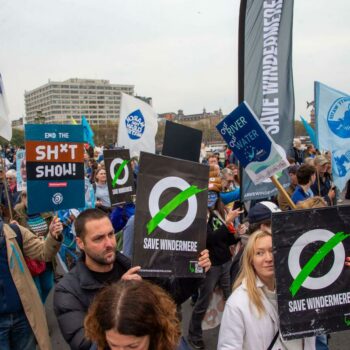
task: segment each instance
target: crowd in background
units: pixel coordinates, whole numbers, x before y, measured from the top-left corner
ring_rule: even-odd
[[[86,147],[84,158],[86,207],[55,212],[29,215],[26,189],[18,191],[16,185],[16,148],[4,147],[1,152],[3,160],[0,170],[0,183],[2,222],[0,266],[7,271],[1,278],[3,289],[0,313],[0,349],[35,349],[36,343],[41,350],[51,348],[43,307],[50,290],[55,286],[54,307],[63,336],[72,349],[189,349],[189,344],[195,349],[204,349],[202,322],[208,307],[212,293],[217,286],[221,287],[226,305],[220,331],[218,349],[269,349],[275,346],[280,349],[327,349],[327,336],[285,342],[279,333],[271,234],[271,212],[293,210],[283,193],[245,205],[241,201],[240,170],[232,152],[227,147],[222,158],[219,153],[201,153],[201,162],[209,166],[208,202],[206,240],[206,250],[201,253],[200,261],[207,274],[203,280],[177,279],[146,282],[137,274],[139,267],[132,267],[135,202],[111,207],[103,156],[103,148]],[[320,154],[311,144],[304,150],[297,139],[288,155],[290,184],[286,191],[298,209],[326,207],[339,203],[339,194],[332,181],[332,167],[330,153]],[[181,337],[179,318],[182,303],[191,297],[193,308],[187,341]],[[24,331],[8,322],[8,315],[15,315],[25,327],[27,336],[20,336]],[[133,158],[131,162],[136,185],[139,167],[137,158]],[[18,263],[15,268],[8,258],[13,251]],[[57,263],[61,264],[65,273],[63,277],[57,270]],[[29,306],[31,297],[35,301]]]

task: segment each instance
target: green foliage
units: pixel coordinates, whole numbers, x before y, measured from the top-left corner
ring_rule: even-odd
[[[91,125],[92,128],[94,133],[94,139],[95,145],[104,145],[113,144],[117,141],[118,125],[119,125],[118,121],[114,122],[110,121],[107,121],[107,123],[103,125]]]
[[[16,128],[13,128],[12,131],[12,138],[10,142],[9,142],[0,136],[0,144],[3,146],[8,144],[11,143],[12,146],[24,146],[24,131]]]
[[[294,127],[295,137],[306,136],[307,136],[307,133],[304,127],[302,122],[297,120],[294,123]]]

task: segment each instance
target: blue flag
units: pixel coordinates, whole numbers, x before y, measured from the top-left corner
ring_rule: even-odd
[[[316,125],[317,136],[320,150],[327,151],[331,151],[332,157],[332,161],[333,177],[335,185],[342,191],[350,177],[350,96],[347,94],[327,86],[319,82],[315,82],[315,103]]]
[[[301,116],[301,120],[306,131],[310,137],[310,139],[313,145],[317,148],[318,148],[318,141],[316,137],[315,131],[314,130],[308,122]]]
[[[94,140],[94,133],[89,124],[85,116],[82,116],[82,120],[81,124],[83,125],[84,133],[84,141],[93,147],[95,147]]]

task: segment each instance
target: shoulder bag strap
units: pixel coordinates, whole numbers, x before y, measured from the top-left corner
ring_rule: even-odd
[[[279,335],[279,329],[276,333],[269,346],[267,349],[268,350],[272,350],[273,347],[276,342],[277,339]]]

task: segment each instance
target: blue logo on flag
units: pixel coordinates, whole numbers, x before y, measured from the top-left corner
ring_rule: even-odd
[[[342,97],[335,100],[332,105],[329,111],[327,116],[327,120],[329,127],[333,133],[342,138],[350,138],[350,97]]]
[[[125,122],[129,138],[133,140],[136,140],[141,138],[144,132],[145,128],[145,121],[140,109],[138,109],[126,116]]]

